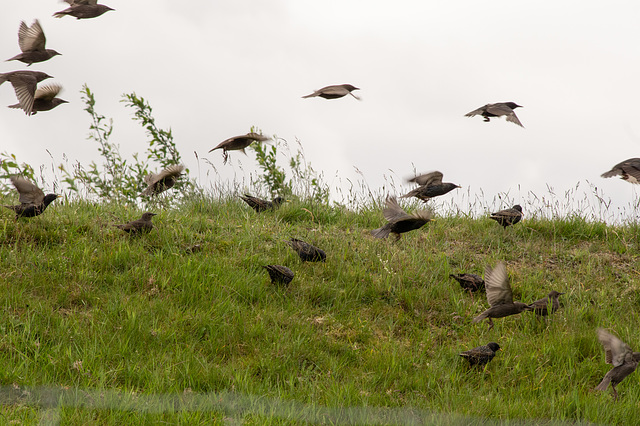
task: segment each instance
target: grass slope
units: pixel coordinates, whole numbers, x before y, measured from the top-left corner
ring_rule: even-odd
[[[305,407],[401,407],[442,416],[444,422],[466,416],[471,418],[585,421],[612,424],[635,424],[640,397],[639,375],[634,373],[617,387],[621,396],[615,405],[610,394],[592,391],[608,369],[594,329],[602,325],[640,351],[639,322],[640,290],[637,227],[611,227],[578,219],[551,221],[528,220],[505,230],[489,219],[442,218],[404,236],[399,243],[371,238],[368,231],[384,224],[380,210],[366,210],[356,213],[328,206],[291,202],[276,212],[256,214],[238,200],[193,200],[174,210],[154,209],[156,229],[146,236],[130,237],[111,225],[139,218],[142,212],[83,202],[53,205],[41,217],[16,222],[7,210],[0,220],[0,385],[19,394],[26,388],[114,390],[124,395],[194,395],[227,391],[239,396],[298,403]],[[481,293],[472,298],[447,275],[460,272],[483,273],[485,267],[506,260],[516,300],[532,302],[554,289],[563,292],[561,309],[547,322],[538,321],[531,313],[495,320],[495,328],[488,332],[486,323],[473,324],[471,319],[489,306]],[[54,414],[64,424],[224,423],[229,417],[223,410],[178,412],[68,405]],[[0,408],[0,419],[31,424],[51,414],[42,406],[13,398]],[[484,371],[469,369],[459,352],[495,340],[503,348]],[[328,255],[327,263],[302,263],[284,241],[296,236],[323,248]],[[303,422],[295,416],[275,415],[267,408],[234,414],[248,424],[285,424]],[[262,265],[272,263],[289,266],[296,275],[288,290],[272,286]],[[200,251],[187,250],[198,243]]]

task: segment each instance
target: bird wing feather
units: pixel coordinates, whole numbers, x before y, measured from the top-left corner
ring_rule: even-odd
[[[628,355],[633,353],[632,349],[624,342],[614,335],[602,328],[598,328],[597,331],[598,337],[605,350],[605,362],[612,365],[615,367],[622,365],[625,361],[625,359]]]
[[[411,218],[411,216],[404,211],[399,205],[395,196],[389,196],[386,200],[386,206],[383,212],[385,219],[389,222],[395,222],[404,219]]]
[[[38,88],[35,93],[34,98],[39,99],[50,101],[54,99],[58,95],[62,89],[62,86],[54,83],[55,84],[50,84],[44,85]]]
[[[23,204],[38,204],[42,203],[44,199],[44,195],[43,191],[31,182],[19,176],[11,176],[10,180],[20,195],[19,202]]]
[[[485,105],[477,109],[466,114],[464,115],[467,117],[473,117],[473,116],[482,114],[486,108],[490,106],[490,104]]]
[[[414,182],[422,186],[427,186],[441,184],[443,177],[443,173],[436,171],[420,175],[408,180],[410,182]]]
[[[487,299],[491,307],[492,306],[513,302],[512,290],[510,285],[508,276],[504,262],[500,262],[492,269],[491,267],[487,266],[485,270],[485,284]]]

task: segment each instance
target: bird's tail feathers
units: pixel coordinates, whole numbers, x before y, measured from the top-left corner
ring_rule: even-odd
[[[377,229],[375,229],[371,231],[371,235],[375,237],[376,238],[384,238],[388,237],[390,233],[390,229],[386,226]]]
[[[488,316],[487,312],[486,311],[482,313],[474,318],[473,321],[475,323],[482,321],[482,320],[487,318]]]
[[[594,389],[600,391],[605,391],[609,385],[611,380],[610,377],[606,376],[605,376],[598,386]]]

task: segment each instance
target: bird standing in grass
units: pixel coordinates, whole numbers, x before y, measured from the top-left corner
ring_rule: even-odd
[[[42,214],[49,204],[60,196],[52,193],[45,196],[44,192],[33,183],[19,176],[11,176],[10,180],[20,195],[18,201],[22,204],[11,206],[3,206],[14,211],[16,215],[16,219],[23,217],[30,218]]]
[[[530,306],[524,303],[518,302],[514,302],[512,291],[504,262],[499,262],[493,269],[487,265],[485,272],[485,283],[487,299],[490,306],[491,307],[473,319],[473,322],[478,322],[484,319],[488,319],[490,331],[493,327],[493,318],[500,318],[521,313],[526,310],[533,310]]]
[[[506,116],[506,120],[518,125],[524,127],[514,112],[515,109],[521,106],[513,102],[501,103],[487,104],[464,115],[467,117],[472,117],[478,115],[482,115],[485,122],[489,122],[491,117],[495,117]]]
[[[640,184],[640,158],[631,158],[617,164],[609,171],[602,174],[601,177],[605,178],[609,178],[615,176],[620,176],[624,180],[633,184]]]
[[[459,354],[462,357],[468,360],[470,366],[483,366],[487,364],[495,357],[497,351],[501,350],[499,345],[495,342],[491,342],[486,345],[480,346],[467,351],[465,351]]]
[[[114,226],[128,233],[133,235],[137,234],[146,233],[150,232],[154,227],[152,221],[152,217],[156,215],[155,213],[145,212],[141,218],[125,224],[119,224]]]
[[[7,61],[18,60],[30,66],[31,64],[45,61],[57,55],[61,55],[57,51],[45,48],[46,40],[43,30],[37,18],[30,28],[25,22],[21,21],[18,34],[18,41],[21,53],[7,60]]]
[[[614,396],[614,401],[617,400],[618,394],[615,388],[623,379],[635,371],[640,361],[640,352],[635,352],[624,342],[612,334],[601,328],[597,328],[598,337],[605,350],[605,362],[614,366],[611,370],[608,371],[601,382],[594,390],[603,391],[611,384]]]
[[[388,223],[382,227],[371,231],[372,235],[377,238],[387,238],[391,232],[396,235],[396,241],[400,239],[402,233],[408,232],[412,230],[418,229],[433,219],[433,213],[431,209],[417,211],[410,215],[405,212],[398,204],[396,197],[392,196],[386,198],[386,207],[383,211],[383,214]]]
[[[449,182],[445,183],[442,182],[443,174],[437,170],[426,174],[420,175],[408,180],[410,182],[414,182],[419,184],[419,187],[400,197],[401,198],[415,197],[425,202],[430,199],[437,196],[443,195],[457,188],[461,188],[461,186]]]
[[[490,219],[497,221],[505,230],[507,226],[510,226],[520,222],[523,216],[522,207],[519,205],[514,205],[512,208],[508,209],[501,210],[490,215]]]
[[[292,270],[287,267],[280,265],[267,265],[263,267],[267,270],[270,277],[272,284],[278,285],[279,284],[286,286],[293,280],[294,274]]]
[[[32,115],[33,111],[35,92],[36,94],[37,84],[41,81],[52,77],[43,72],[23,70],[21,71],[16,71],[0,74],[0,86],[6,81],[9,81],[13,87],[20,106],[27,115]]]
[[[352,91],[360,89],[350,84],[342,84],[338,85],[333,85],[327,86],[315,91],[308,95],[303,96],[302,98],[319,97],[326,99],[335,99],[343,97],[347,95],[352,95],[355,99],[360,100],[357,96],[352,93]]]
[[[63,0],[70,5],[70,7],[54,14],[53,16],[57,18],[61,18],[66,15],[74,17],[78,19],[85,19],[94,18],[100,16],[108,11],[112,11],[113,9],[105,5],[97,4],[97,0]]]
[[[246,194],[240,198],[244,201],[257,212],[261,212],[266,210],[270,210],[277,209],[280,205],[286,201],[283,197],[278,196],[271,201],[266,200],[251,196],[251,195]]]
[[[286,243],[297,252],[299,256],[302,261],[326,261],[326,253],[322,250],[304,241],[298,239],[292,238]]]
[[[476,292],[485,288],[485,281],[479,275],[475,274],[464,273],[462,274],[450,274],[449,276],[459,282],[460,286],[465,290],[472,292]]]
[[[144,181],[148,186],[141,194],[145,196],[154,196],[159,194],[168,189],[173,187],[185,168],[185,165],[172,165],[161,171],[160,173],[156,174],[151,173],[145,176]]]
[[[222,142],[215,147],[208,151],[211,152],[218,149],[223,149],[223,164],[226,164],[228,157],[228,151],[237,150],[241,151],[246,155],[245,149],[253,142],[263,142],[269,140],[270,138],[253,132],[245,135],[237,136],[227,139]]]
[[[48,111],[64,103],[68,103],[68,101],[56,97],[62,89],[62,86],[55,84],[51,84],[38,87],[34,95],[31,115],[35,115],[38,111]],[[7,107],[16,109],[23,108],[19,103]]]
[[[541,316],[546,316],[550,313],[555,313],[559,308],[559,296],[566,293],[561,293],[554,290],[549,293],[547,297],[537,300],[530,304],[529,307],[533,309],[536,315]],[[549,300],[551,300],[551,309],[549,313],[549,304]]]

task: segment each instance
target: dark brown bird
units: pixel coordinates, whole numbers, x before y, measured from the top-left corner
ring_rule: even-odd
[[[155,196],[174,186],[177,180],[181,175],[185,168],[185,165],[171,165],[157,174],[151,173],[145,176],[144,181],[148,185],[141,195],[146,196]]]
[[[238,150],[242,152],[246,155],[245,149],[253,142],[263,142],[271,138],[252,132],[245,135],[237,136],[230,138],[225,140],[209,151],[211,152],[217,149],[223,149],[223,153],[224,159],[223,164],[226,164],[228,157],[228,152],[226,151]]]
[[[119,224],[114,226],[130,234],[136,234],[147,233],[151,231],[154,227],[152,223],[152,217],[156,215],[155,213],[145,212],[140,219],[135,220],[126,224]]]
[[[601,177],[605,178],[609,178],[615,176],[620,176],[624,180],[633,184],[640,184],[640,158],[631,158],[615,165],[611,170],[602,174]]]
[[[414,182],[419,184],[419,187],[400,197],[401,198],[415,197],[425,202],[430,199],[437,196],[443,195],[457,188],[461,188],[460,186],[449,182],[445,183],[442,182],[443,174],[437,170],[426,174],[420,175],[408,180],[408,182]]]
[[[333,85],[324,87],[308,95],[301,97],[304,98],[317,97],[321,97],[325,99],[334,99],[343,97],[347,95],[351,95],[356,99],[361,100],[351,92],[360,89],[352,85],[348,84],[342,84],[340,85]]]
[[[286,243],[297,252],[299,256],[302,261],[319,261],[326,262],[326,253],[322,250],[310,244],[298,239],[293,238]]]
[[[38,83],[43,80],[52,77],[45,73],[36,71],[21,70],[23,71],[16,71],[0,74],[0,86],[6,81],[9,81],[12,85],[16,94],[20,106],[25,112],[25,114],[30,115],[33,113],[34,98]]]
[[[450,274],[449,276],[459,282],[460,286],[465,290],[472,292],[476,292],[485,288],[485,281],[480,276],[475,274],[464,273],[462,274]]]
[[[559,296],[566,293],[561,293],[554,290],[549,293],[547,297],[537,300],[528,306],[533,309],[536,315],[542,316],[546,316],[549,314],[548,307],[550,299],[551,301],[551,309],[550,313],[553,313],[557,311],[560,305],[559,302]]]
[[[521,106],[513,102],[507,102],[503,103],[487,104],[464,115],[467,117],[472,117],[478,115],[482,115],[485,122],[489,122],[491,117],[495,117],[506,116],[506,120],[516,124],[522,127],[524,127],[514,112],[515,109]]]
[[[43,30],[37,18],[29,28],[24,21],[22,21],[19,28],[18,37],[19,46],[22,52],[22,53],[7,60],[8,61],[17,60],[27,64],[29,66],[34,63],[45,61],[57,55],[61,54],[53,49],[45,49],[46,39]]]
[[[62,86],[55,84],[41,86],[37,89],[34,95],[34,99],[32,109],[32,115],[34,115],[40,111],[48,111],[64,103],[68,103],[68,101],[56,97],[58,93],[62,90]],[[17,109],[21,108],[21,104],[15,104],[7,107]]]
[[[266,200],[251,196],[251,195],[246,194],[240,198],[244,201],[257,212],[261,212],[267,210],[277,209],[280,205],[286,201],[283,197],[278,196],[271,201]]]
[[[518,302],[514,302],[511,287],[504,262],[499,262],[493,269],[487,265],[485,272],[485,283],[487,299],[491,307],[473,319],[473,322],[478,322],[484,319],[488,319],[489,323],[489,330],[493,329],[493,323],[492,318],[500,318],[521,313],[526,310],[533,310],[530,306],[524,303]]]
[[[287,267],[279,265],[267,265],[263,267],[268,271],[272,284],[278,285],[279,284],[286,286],[291,282],[294,277],[293,271]]]
[[[623,379],[635,371],[640,361],[640,352],[635,352],[624,342],[612,334],[601,328],[597,328],[598,337],[605,350],[605,362],[614,366],[611,370],[608,371],[601,382],[594,390],[605,391],[610,383],[614,394],[614,401],[617,400],[618,394],[615,388]]]
[[[52,193],[45,196],[44,192],[33,183],[19,176],[11,176],[10,180],[18,192],[19,194],[19,202],[22,204],[11,206],[3,206],[14,211],[16,215],[16,220],[21,217],[31,218],[42,214],[49,204],[60,196]]]
[[[53,16],[57,18],[61,18],[66,15],[72,16],[78,19],[85,19],[94,18],[114,9],[101,4],[97,4],[97,0],[63,0],[70,5],[70,7],[54,14]]]
[[[513,225],[521,221],[523,214],[521,205],[514,205],[512,208],[508,209],[501,210],[490,215],[490,219],[492,219],[496,221],[506,229],[507,226]]]
[[[400,239],[402,233],[408,232],[412,230],[418,229],[433,219],[433,213],[431,209],[415,211],[411,216],[405,212],[398,204],[395,196],[389,196],[386,200],[386,207],[383,211],[383,214],[388,223],[382,227],[371,231],[372,235],[377,238],[387,238],[391,232],[396,235],[396,241]]]
[[[497,351],[500,350],[500,346],[496,342],[491,342],[486,345],[480,346],[464,352],[460,353],[459,355],[464,358],[468,360],[470,366],[483,366],[492,360],[495,356]]]

